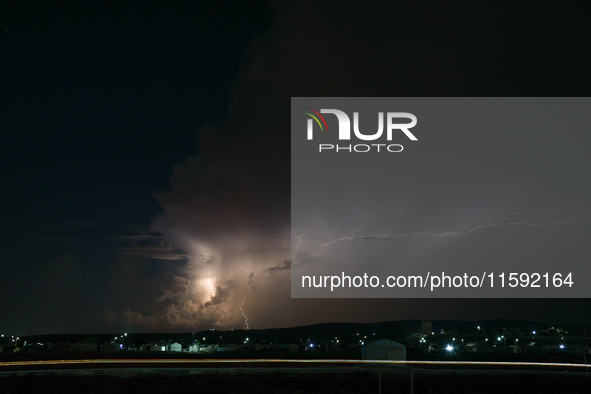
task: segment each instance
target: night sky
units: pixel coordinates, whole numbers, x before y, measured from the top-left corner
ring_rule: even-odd
[[[530,300],[290,299],[290,97],[557,96],[590,96],[588,5],[581,2],[508,2],[451,4],[345,1],[156,2],[31,4],[5,1],[0,6],[0,129],[2,137],[2,257],[0,267],[0,332],[5,334],[95,332],[187,331],[214,328],[270,328],[329,322],[372,322],[421,318],[465,320],[511,318],[562,324],[589,321],[589,300]],[[577,138],[583,149],[591,144],[589,136],[562,131],[563,138]],[[571,159],[572,173],[589,173]],[[581,176],[581,190],[589,191],[589,177]],[[474,157],[453,157],[469,164]]]

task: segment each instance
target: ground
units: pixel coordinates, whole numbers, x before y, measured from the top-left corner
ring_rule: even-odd
[[[282,372],[260,370],[253,371],[248,368],[229,370],[203,369],[197,370],[184,369],[180,370],[149,370],[143,369],[76,371],[48,371],[41,374],[0,374],[0,393],[139,393],[143,394],[158,393],[312,393],[379,393],[379,379],[378,370],[374,368],[366,371],[340,369],[324,370],[297,367]],[[591,383],[591,374],[569,372],[485,371],[452,371],[414,370],[413,377],[414,393],[446,394],[485,393],[537,393],[587,393]],[[410,375],[408,370],[382,371],[381,388],[383,393],[410,393]]]

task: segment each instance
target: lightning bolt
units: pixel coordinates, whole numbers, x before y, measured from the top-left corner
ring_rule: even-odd
[[[293,245],[293,244],[291,245],[296,247],[298,246],[302,243],[303,243],[309,240],[309,238],[305,238],[304,235],[305,235],[305,231],[300,235],[299,236],[293,231],[290,232],[292,233],[286,233],[284,234],[288,234],[296,238],[297,240],[297,244]]]
[[[362,233],[365,227],[370,224],[374,223],[376,217],[381,210],[382,206],[379,206],[377,210],[374,214],[372,219],[370,221],[370,215],[371,214],[367,213],[366,221],[362,222],[356,219],[354,219],[356,222],[360,224],[360,228],[357,230],[353,230],[352,232],[352,236],[353,236],[357,233]]]
[[[365,227],[374,222],[377,215],[380,209],[370,218],[369,213],[365,222],[354,220],[361,225],[358,229],[352,231],[351,236],[347,236],[335,239],[319,245],[325,247],[335,243],[352,241],[354,239],[365,239],[384,240],[417,236],[440,238],[444,237],[457,236],[471,233],[488,228],[495,227],[521,226],[536,227],[542,227],[567,224],[586,219],[582,217],[541,223],[533,223],[527,220],[510,220],[514,216],[525,213],[534,214],[540,216],[545,213],[533,212],[527,208],[520,211],[512,212],[503,218],[493,219],[483,222],[472,222],[458,230],[438,233],[424,232],[394,233],[398,227],[403,214],[400,211],[398,222],[395,228],[385,233],[377,234],[362,234]]]
[[[239,308],[245,320],[246,329],[249,330],[248,318],[245,314],[243,308],[243,307],[245,300],[246,292],[243,297],[242,303],[241,304]]]

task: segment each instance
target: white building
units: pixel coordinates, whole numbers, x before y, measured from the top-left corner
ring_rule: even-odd
[[[375,341],[361,347],[362,355],[362,359],[367,360],[406,360],[406,346],[402,344],[386,339],[380,339],[382,340]]]

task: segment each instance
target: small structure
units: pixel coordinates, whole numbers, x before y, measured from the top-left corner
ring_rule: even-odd
[[[169,345],[166,345],[166,351],[171,352],[181,352],[182,350],[182,345],[178,343],[173,343]]]
[[[143,345],[140,347],[140,351],[152,352],[155,351],[163,351],[162,346],[154,343],[150,343],[148,344]]]
[[[213,344],[208,344],[210,345],[202,346],[201,346],[199,351],[202,352],[212,352],[217,351],[217,345]]]
[[[431,336],[433,332],[433,323],[430,321],[423,321],[422,323],[422,327],[421,334],[424,336]]]
[[[522,353],[523,353],[523,348],[517,345],[511,345],[509,346],[511,353],[517,354]]]
[[[367,360],[406,360],[406,346],[397,342],[386,339],[381,339],[363,346],[361,347],[362,359]]]
[[[478,352],[479,344],[478,342],[467,342],[465,345],[464,350],[465,352],[472,353],[476,353]]]

